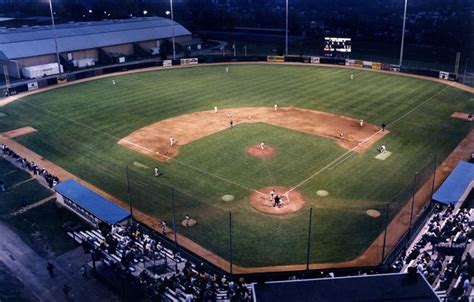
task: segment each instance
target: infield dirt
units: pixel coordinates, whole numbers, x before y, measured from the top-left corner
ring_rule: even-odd
[[[378,126],[365,122],[363,128],[359,124],[359,120],[344,116],[311,110],[292,107],[286,107],[280,108],[276,111],[269,107],[244,107],[221,110],[215,113],[214,110],[189,113],[157,122],[144,127],[135,131],[119,141],[119,144],[138,152],[162,161],[167,161],[178,155],[180,147],[220,131],[232,131],[229,126],[232,119],[233,126],[237,128],[240,124],[259,123],[264,123],[328,138],[335,140],[341,147],[357,152],[364,152],[380,139],[390,132],[386,130],[382,132]],[[170,143],[170,135],[175,139],[172,147]]]

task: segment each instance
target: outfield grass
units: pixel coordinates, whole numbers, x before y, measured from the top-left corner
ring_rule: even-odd
[[[437,153],[440,159],[445,158],[471,128],[467,123],[449,118],[453,111],[472,112],[474,108],[471,94],[437,83],[416,79],[365,71],[306,66],[270,65],[230,65],[230,73],[225,73],[225,66],[211,66],[147,72],[114,77],[118,85],[112,86],[112,78],[95,80],[30,96],[1,108],[8,115],[0,119],[0,132],[30,125],[40,132],[17,138],[19,142],[75,174],[123,200],[127,200],[126,189],[125,165],[130,165],[132,191],[134,206],[143,211],[171,221],[170,185],[176,189],[174,194],[178,220],[188,213],[198,220],[198,225],[191,229],[179,227],[179,231],[208,249],[228,258],[227,211],[233,211],[234,263],[247,266],[305,263],[307,220],[309,208],[314,207],[312,262],[334,262],[352,259],[360,255],[382,230],[384,216],[374,219],[366,215],[366,209],[383,210],[387,202],[406,185],[413,175]],[[354,154],[333,169],[323,170],[299,188],[305,197],[306,205],[302,211],[283,218],[258,213],[247,203],[250,190],[269,185],[293,186],[318,171],[345,152],[331,140],[263,124],[241,125],[232,130],[219,132],[183,147],[176,161],[161,163],[116,144],[119,140],[135,130],[157,121],[193,111],[250,106],[271,106],[276,103],[280,106],[294,106],[346,115],[375,124],[386,123],[391,133],[380,141],[394,154],[385,161],[375,160],[375,146],[362,154]],[[264,136],[265,143],[278,146],[277,157],[267,160],[250,159],[243,151],[247,145],[259,143]],[[152,168],[158,164],[164,172],[164,177],[153,178]],[[318,189],[328,190],[330,195],[324,199],[315,195]],[[223,194],[232,194],[237,198],[232,202],[222,202]],[[133,166],[134,161],[150,168]],[[352,73],[356,79],[349,80]]]

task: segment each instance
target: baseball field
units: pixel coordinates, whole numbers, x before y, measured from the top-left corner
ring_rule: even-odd
[[[173,199],[178,233],[207,252],[229,261],[229,212],[232,212],[232,261],[239,267],[260,267],[306,263],[308,235],[310,239],[310,263],[339,263],[359,258],[383,231],[386,222],[394,218],[405,203],[392,204],[387,218],[386,206],[410,181],[418,170],[426,166],[436,154],[441,162],[471,130],[469,122],[451,118],[453,112],[474,112],[474,95],[441,83],[389,74],[352,69],[305,66],[252,64],[192,67],[142,72],[97,79],[28,96],[0,108],[0,133],[29,126],[39,131],[14,138],[19,143],[68,171],[123,201],[128,203],[126,169],[128,165],[131,202],[135,210],[172,225]],[[281,209],[268,200],[268,191],[273,188],[283,197]],[[187,213],[198,222],[194,227],[185,227],[181,223]],[[313,211],[310,235],[308,231],[310,207]],[[159,167],[162,176],[154,177],[154,167]],[[382,144],[388,150],[380,156],[378,149]],[[387,124],[386,131],[379,130],[382,123]],[[174,137],[174,146],[169,143],[169,135]],[[230,119],[234,127],[229,129]]]

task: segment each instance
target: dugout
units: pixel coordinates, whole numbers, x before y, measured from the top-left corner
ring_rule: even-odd
[[[317,279],[277,281],[260,284],[253,284],[254,301],[258,302],[289,301],[315,301],[336,302],[343,301],[347,302],[354,301],[407,301],[430,302],[440,301],[436,294],[426,280],[420,273],[414,272],[410,273],[399,273],[375,275],[357,276]]]
[[[72,179],[70,179],[55,186],[56,198],[59,203],[64,206],[89,223],[97,227],[100,222],[104,222],[108,224],[114,224],[126,222],[131,217],[130,213],[122,208]]]
[[[456,204],[464,202],[474,186],[474,164],[464,161],[460,161],[458,164],[448,177],[443,183],[433,196],[433,200],[446,205],[450,204],[455,206]]]

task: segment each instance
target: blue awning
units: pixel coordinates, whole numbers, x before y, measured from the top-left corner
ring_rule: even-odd
[[[72,179],[70,179],[55,186],[55,191],[64,196],[88,212],[95,216],[100,220],[110,224],[114,224],[122,221],[130,217],[130,213],[119,206],[101,196]]]
[[[452,172],[433,196],[433,200],[441,203],[448,204],[455,204],[465,199],[471,190],[474,183],[474,164],[469,163],[465,161],[461,161]]]

